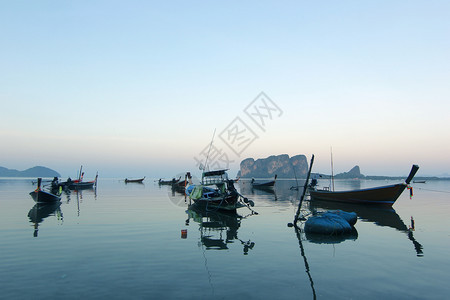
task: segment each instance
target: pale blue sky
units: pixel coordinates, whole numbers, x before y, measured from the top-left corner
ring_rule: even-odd
[[[2,1],[0,5],[1,50],[0,67],[1,130],[0,166],[22,170],[37,165],[49,166],[66,176],[74,176],[81,163],[93,177],[96,170],[103,176],[148,176],[161,177],[185,171],[197,172],[194,159],[210,141],[213,131],[217,130],[215,142],[236,162],[230,166],[234,175],[240,161],[247,157],[262,158],[271,154],[316,155],[315,171],[330,173],[330,147],[333,147],[335,172],[344,172],[358,164],[365,175],[406,175],[412,163],[419,163],[421,175],[439,175],[450,172],[450,84],[450,1],[256,1],[14,1]],[[262,90],[282,109],[282,115],[269,121],[265,132],[248,123],[259,137],[237,157],[217,137],[238,115],[246,122],[244,109]]]

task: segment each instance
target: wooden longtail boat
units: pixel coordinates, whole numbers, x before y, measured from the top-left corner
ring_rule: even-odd
[[[97,185],[98,173],[96,175],[94,180],[90,181],[83,181],[83,178],[84,172],[82,172],[80,177],[79,180],[74,181],[70,180],[70,178],[64,183],[67,188],[71,190],[75,190],[90,189]]]
[[[43,190],[41,188],[41,178],[38,178],[37,183],[37,189],[29,193],[35,202],[42,203],[53,203],[59,201],[60,201],[61,198],[59,196]]]
[[[276,174],[273,181],[272,181],[261,183],[259,183],[255,182],[255,179],[253,177],[251,181],[252,187],[257,188],[265,189],[269,188],[273,188],[276,182],[277,176]]]
[[[364,204],[377,205],[392,206],[407,186],[409,188],[409,184],[419,168],[417,165],[413,165],[408,178],[402,183],[377,187],[364,189],[345,191],[332,191],[323,189],[321,190],[316,188],[314,183],[309,186],[309,193],[311,197],[311,200],[319,200],[341,202]]]
[[[51,203],[59,201],[61,198],[58,196],[48,192],[41,190],[36,190],[29,193],[35,202],[44,203]]]
[[[216,171],[209,171],[203,172],[201,183],[197,185],[191,184],[187,187],[185,193],[195,204],[208,210],[221,210],[234,211],[238,208],[250,205],[252,206],[253,202],[239,194],[234,186],[234,181],[229,179],[226,170],[218,170]]]
[[[125,183],[142,183],[144,181],[145,177],[145,175],[143,178],[137,179],[130,179],[126,178],[125,181]]]
[[[73,190],[88,189],[93,188],[97,181],[97,179],[94,179],[96,180],[85,182],[76,182],[68,183],[67,186],[69,189]]]
[[[181,179],[181,177],[180,177],[177,179],[173,178],[172,180],[166,180],[168,181],[160,179],[159,178],[158,183],[161,185],[170,185],[178,183]]]
[[[185,178],[184,180],[180,180],[175,183],[172,184],[171,188],[173,192],[177,192],[180,193],[185,194],[185,191],[186,187],[192,179],[192,178],[189,171],[185,174]]]
[[[52,189],[55,189],[61,187],[65,189],[75,190],[88,189],[92,188],[97,185],[98,173],[96,175],[94,180],[90,181],[83,181],[84,176],[84,172],[82,172],[82,166],[81,166],[78,179],[73,180],[69,177],[66,182],[59,182],[57,177],[54,178],[52,182]]]

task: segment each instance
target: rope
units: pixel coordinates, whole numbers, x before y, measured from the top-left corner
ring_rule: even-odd
[[[438,192],[445,193],[449,193],[450,195],[450,191],[446,191],[438,190],[429,189],[414,187],[416,189],[428,191]]]
[[[209,212],[215,212],[219,210],[222,204],[225,199],[226,196],[224,196],[221,201],[219,205],[218,204],[217,208],[211,210],[208,208],[209,204],[209,201],[206,202],[206,206],[205,210]]]

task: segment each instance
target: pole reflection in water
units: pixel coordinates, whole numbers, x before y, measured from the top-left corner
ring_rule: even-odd
[[[408,238],[412,241],[415,248],[416,252],[419,257],[423,256],[423,246],[418,242],[416,240],[413,235],[413,231],[415,230],[415,223],[413,218],[411,215],[411,225],[408,229]]]
[[[303,259],[305,267],[305,270],[308,276],[313,295],[313,299],[316,299],[316,294],[314,286],[314,282],[311,275],[309,266],[305,253],[302,241],[301,230],[297,225],[292,226],[294,227],[299,244],[301,255]]]
[[[77,202],[77,215],[79,218],[81,209],[79,204],[83,203],[83,193],[91,193],[91,191],[94,195],[94,200],[97,200],[97,188],[95,185],[95,187],[87,189],[81,189],[77,190],[77,189],[70,191],[67,192],[67,202],[68,204],[71,199],[70,197],[72,193],[75,193]]]
[[[33,236],[38,237],[39,226],[44,220],[46,218],[50,216],[57,216],[58,220],[63,221],[63,216],[62,212],[60,208],[61,202],[58,202],[52,203],[37,203],[32,207],[28,213],[28,217],[30,221],[34,226],[34,231]]]
[[[322,234],[310,233],[306,233],[303,228],[305,221],[303,218],[299,218],[299,221],[292,225],[287,225],[290,227],[294,227],[297,239],[298,239],[301,255],[303,259],[305,267],[305,271],[309,279],[313,295],[313,299],[316,299],[316,293],[312,276],[303,245],[303,241],[307,241],[311,243],[320,244],[337,244],[343,242],[347,240],[356,240],[358,237],[358,231],[354,228],[350,233],[346,233],[334,235]]]

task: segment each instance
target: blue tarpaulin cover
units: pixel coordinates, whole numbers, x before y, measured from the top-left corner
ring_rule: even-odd
[[[331,235],[338,234],[350,233],[352,230],[357,218],[356,213],[350,213],[342,211],[329,211],[313,217],[309,218],[305,223],[304,230],[308,233],[314,233]]]

